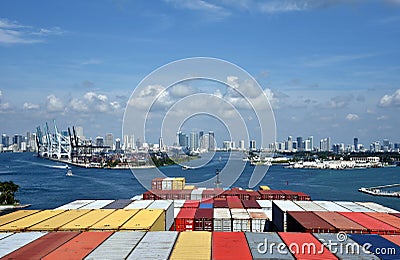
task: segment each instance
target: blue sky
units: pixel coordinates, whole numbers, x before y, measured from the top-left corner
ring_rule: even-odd
[[[314,136],[315,140],[328,136],[335,142],[350,143],[355,135],[365,144],[385,138],[400,142],[398,131],[400,124],[400,0],[325,0],[282,0],[278,1],[238,0],[213,1],[209,0],[122,1],[2,1],[0,9],[0,131],[11,134],[34,130],[37,125],[56,119],[60,129],[72,125],[82,125],[87,136],[103,135],[108,131],[120,136],[123,113],[127,101],[133,90],[146,75],[158,67],[178,59],[199,56],[208,56],[227,60],[242,67],[255,77],[266,92],[274,108],[277,125],[278,141],[290,136]]]

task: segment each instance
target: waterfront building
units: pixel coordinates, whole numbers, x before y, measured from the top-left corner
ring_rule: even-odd
[[[84,131],[83,127],[82,126],[78,126],[75,128],[76,132],[76,136],[81,140],[85,140]]]
[[[159,139],[159,144],[158,144],[160,151],[164,151],[165,150],[163,138],[161,136]]]
[[[100,136],[97,136],[95,140],[95,145],[99,147],[103,147],[104,145],[104,138]]]
[[[22,135],[18,134],[15,134],[13,137],[13,144],[16,145],[16,146],[18,150],[21,149],[21,143],[23,142],[23,138]]]
[[[123,138],[123,149],[126,150],[130,150],[135,148],[134,136],[133,134],[131,135],[124,135]]]
[[[8,135],[6,134],[2,134],[2,141],[3,147],[7,148],[10,144],[10,140],[8,139],[10,139]]]
[[[239,149],[241,150],[245,150],[245,141],[244,140],[240,140],[239,143]]]
[[[299,151],[303,151],[303,138],[300,136],[296,138],[297,142],[297,150]]]
[[[208,145],[209,151],[215,151],[216,149],[216,144],[215,135],[213,131],[209,131],[209,147]]]
[[[359,150],[359,149],[358,145],[359,141],[357,137],[356,136],[353,140],[354,148],[357,153]]]
[[[114,137],[112,133],[107,133],[105,137],[104,144],[104,145],[108,147],[112,150],[113,150],[114,141]]]
[[[115,143],[115,149],[116,151],[120,151],[121,149],[121,142],[120,138],[116,138]]]
[[[249,150],[252,151],[256,150],[256,141],[255,140],[251,140],[249,146]],[[282,147],[279,148],[282,149]]]

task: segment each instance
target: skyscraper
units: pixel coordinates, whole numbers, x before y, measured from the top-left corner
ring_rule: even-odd
[[[76,130],[76,134],[79,139],[83,140],[85,139],[84,134],[84,130],[82,126],[78,126],[74,129]]]
[[[177,140],[178,146],[183,147],[188,147],[188,144],[187,139],[188,139],[186,134],[181,132],[180,130],[177,134]]]
[[[162,137],[160,137],[159,140],[159,147],[160,151],[164,151],[164,142]]]
[[[239,149],[241,150],[245,150],[245,141],[244,140],[240,140],[239,143]]]
[[[299,137],[296,138],[297,142],[297,150],[299,151],[303,151],[304,147],[303,144],[303,138],[299,136]]]
[[[197,150],[199,147],[199,137],[197,132],[191,132],[190,135],[190,144],[189,142],[190,150],[192,151]]]
[[[113,149],[114,142],[114,138],[112,133],[107,133],[105,137],[104,144],[104,145],[110,147],[108,148]]]
[[[120,151],[121,149],[121,142],[120,138],[117,138],[115,141],[115,149],[116,151]]]
[[[359,151],[358,144],[359,141],[357,137],[355,137],[353,141],[354,141],[354,147],[355,151]]]
[[[5,134],[2,134],[2,143],[5,149],[6,148],[10,145],[9,139],[9,136]]]
[[[314,148],[314,140],[313,136],[309,136],[308,140],[310,141],[310,150],[311,152]]]
[[[215,135],[213,131],[209,131],[209,144],[208,148],[209,146],[209,151],[214,151],[216,150],[216,146],[215,143],[216,143],[215,139]]]
[[[255,140],[251,140],[250,143],[249,150],[251,151],[256,150],[256,141]]]
[[[104,138],[100,136],[97,136],[95,140],[95,145],[99,147],[103,147],[104,145]]]

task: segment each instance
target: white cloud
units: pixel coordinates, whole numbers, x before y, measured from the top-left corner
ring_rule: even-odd
[[[7,101],[6,103],[4,103],[0,104],[0,110],[6,110],[10,109],[11,106],[10,105]]]
[[[90,111],[86,103],[81,100],[77,99],[78,98],[73,98],[70,102],[70,106],[72,110],[79,112],[85,112]]]
[[[344,118],[349,121],[354,121],[359,120],[359,116],[356,114],[352,114],[350,113]]]
[[[48,111],[51,112],[59,112],[64,111],[65,107],[64,108],[64,103],[60,100],[62,99],[57,98],[55,95],[51,94],[52,95],[47,96],[47,104],[46,106]]]
[[[382,107],[400,107],[400,89],[397,89],[393,94],[389,95],[387,94],[383,96],[380,100],[379,105]]]
[[[25,102],[23,105],[23,109],[28,110],[36,110],[40,108],[41,107],[37,104],[29,103],[30,102]]]
[[[180,84],[173,86],[168,90],[169,94],[173,97],[177,97],[179,98],[194,94],[195,93],[197,93],[197,90],[191,86]]]
[[[0,89],[0,101],[2,97],[2,91]]]
[[[121,106],[119,102],[117,101],[112,101],[114,102],[110,102],[110,106],[115,110],[117,110],[121,108]]]
[[[43,38],[48,36],[55,35],[61,35],[65,33],[60,27],[55,27],[48,29],[44,28],[36,29],[31,26],[22,25],[15,21],[11,21],[7,19],[0,18],[0,43],[9,44],[31,44],[36,43],[43,42]]]
[[[381,116],[380,116],[376,118],[378,121],[390,119],[388,118],[390,117],[383,115]]]

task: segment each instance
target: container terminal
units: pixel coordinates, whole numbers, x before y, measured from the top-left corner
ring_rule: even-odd
[[[77,200],[53,209],[37,210],[22,209],[0,216],[0,259],[195,259],[390,259],[400,259],[400,211],[372,202],[330,201],[312,200],[307,194],[286,190],[272,190],[267,186],[260,186],[260,190],[198,188],[184,184],[182,178],[153,179],[153,190],[129,199],[109,200]],[[367,243],[371,244],[367,251],[363,246]],[[326,241],[332,242],[334,246],[327,246]]]

